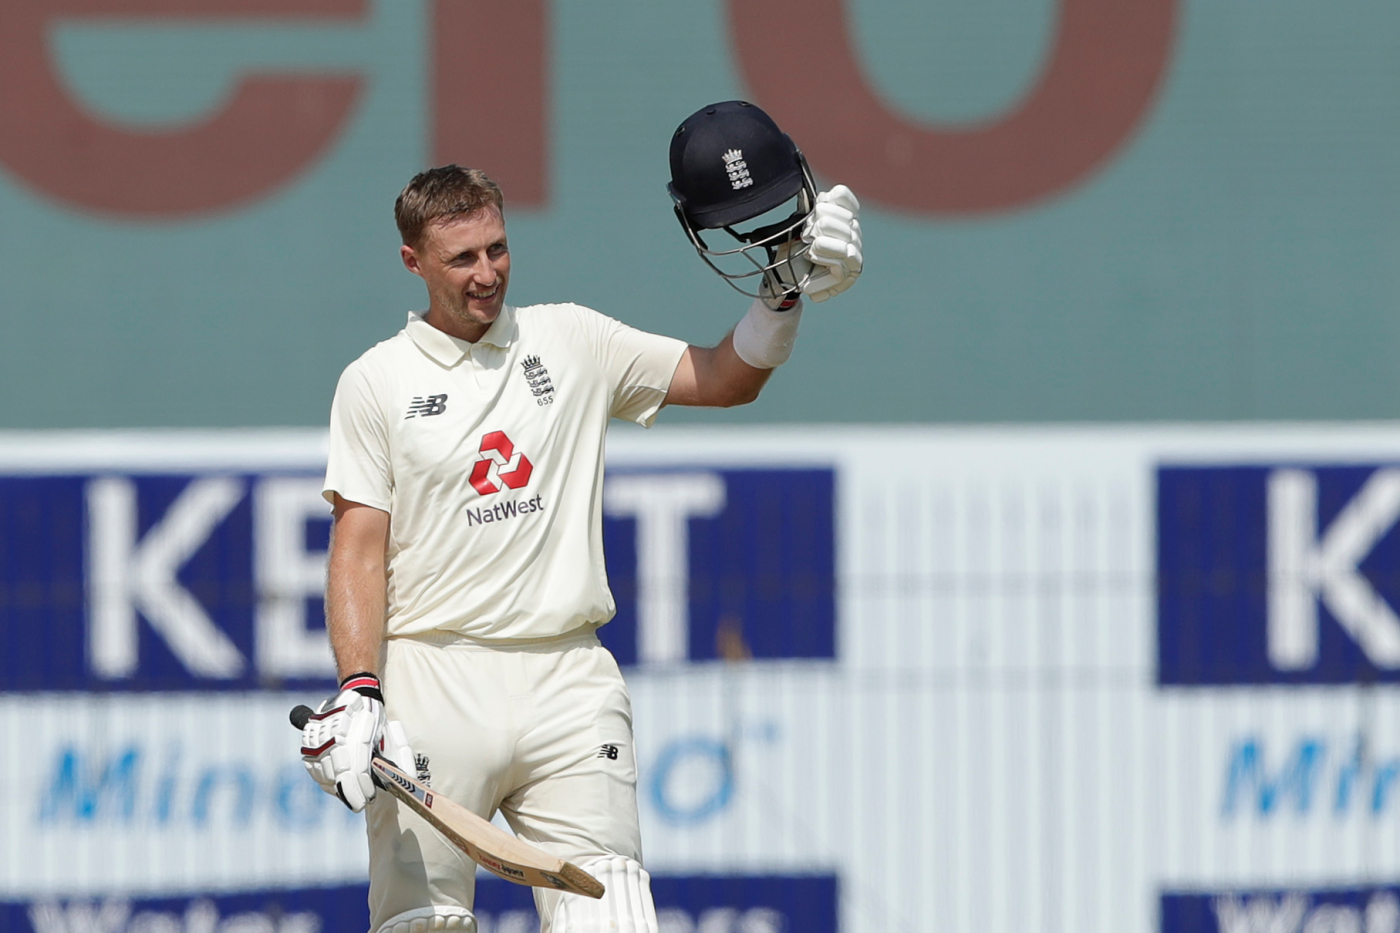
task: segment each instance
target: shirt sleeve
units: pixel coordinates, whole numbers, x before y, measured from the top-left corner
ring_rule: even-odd
[[[688,345],[685,341],[639,330],[599,313],[583,309],[593,321],[586,322],[594,335],[596,351],[611,392],[609,413],[611,417],[635,422],[645,427],[651,426],[664,401],[678,364]]]
[[[387,432],[383,408],[376,397],[368,374],[360,360],[344,370],[338,383],[331,409],[327,471],[323,487],[323,496],[332,503],[335,493],[348,500],[390,512],[393,481]]]

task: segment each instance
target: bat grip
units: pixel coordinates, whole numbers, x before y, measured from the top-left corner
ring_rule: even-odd
[[[311,707],[301,704],[293,708],[290,712],[289,718],[292,725],[299,730],[303,730],[306,726],[314,712]]]

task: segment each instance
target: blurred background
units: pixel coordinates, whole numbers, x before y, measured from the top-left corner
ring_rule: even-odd
[[[806,153],[822,187],[844,182],[861,197],[867,268],[855,290],[807,310],[797,351],[754,405],[730,411],[667,410],[651,432],[620,425],[611,433],[604,536],[619,615],[601,633],[623,664],[634,698],[643,827],[662,933],[887,933],[1092,930],[1167,933],[1400,933],[1400,422],[1400,314],[1400,8],[1372,2],[1121,0],[705,0],[677,5],[605,0],[0,0],[0,612],[5,801],[0,807],[0,930],[37,933],[326,933],[366,926],[364,826],[304,776],[286,710],[334,687],[320,612],[328,518],[319,494],[329,402],[341,369],[425,303],[421,283],[399,265],[392,200],[416,170],[450,161],[483,168],[503,185],[513,255],[512,302],[577,301],[645,329],[713,345],[747,307],[693,255],[665,194],[670,133],[702,104],[740,97],[765,107]],[[536,930],[528,891],[482,877],[478,933]]]

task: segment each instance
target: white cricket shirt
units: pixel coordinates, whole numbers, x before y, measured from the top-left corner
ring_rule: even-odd
[[[686,342],[637,330],[587,308],[569,303],[506,308],[477,344],[459,340],[427,324],[420,312],[410,313],[406,328],[353,361],[339,379],[331,413],[329,462],[323,491],[390,513],[386,634],[400,636],[442,630],[485,640],[544,638],[612,618],[616,607],[606,581],[601,535],[604,441],[610,416],[650,426],[663,402]]]

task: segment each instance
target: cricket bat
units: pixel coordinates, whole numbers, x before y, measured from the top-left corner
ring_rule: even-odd
[[[593,876],[569,862],[554,857],[516,837],[414,779],[376,751],[370,763],[375,784],[387,791],[418,814],[478,864],[503,879],[521,885],[553,888],[594,898],[601,898],[606,888]],[[310,707],[301,704],[291,711],[291,723],[302,730],[313,714]]]

